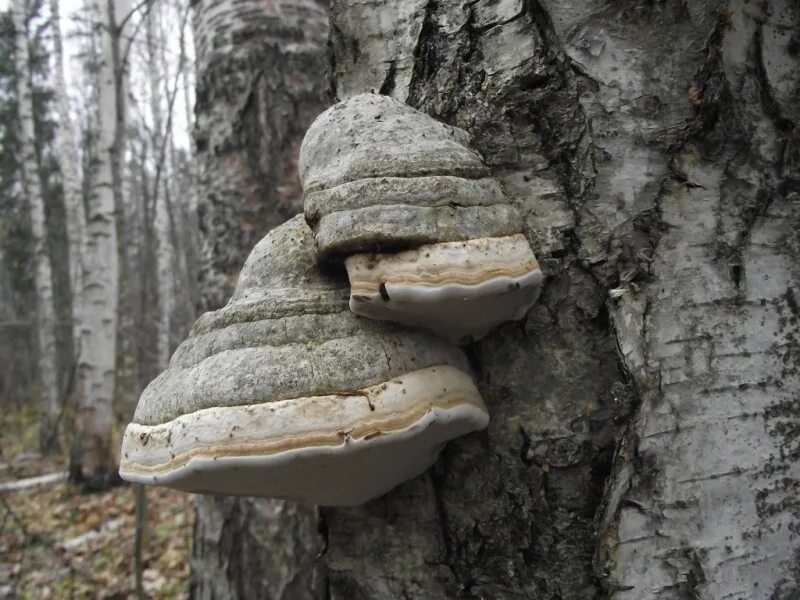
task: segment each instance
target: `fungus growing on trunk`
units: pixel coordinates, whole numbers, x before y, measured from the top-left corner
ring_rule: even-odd
[[[467,359],[459,348],[429,334],[357,318],[348,310],[346,282],[317,270],[312,233],[300,215],[272,231],[254,249],[243,268],[234,295],[226,308],[200,316],[187,340],[176,350],[168,369],[149,385],[140,398],[133,420],[124,433],[120,474],[130,482],[165,485],[187,491],[288,498],[326,505],[357,505],[385,492],[431,466],[445,441],[486,426],[489,417],[478,391],[468,373]]]
[[[426,328],[460,343],[481,337],[496,325],[508,320],[522,318],[537,299],[543,276],[523,231],[524,221],[478,155],[467,147],[468,133],[442,123],[390,97],[364,93],[335,105],[317,117],[309,129],[301,146],[300,165],[306,219],[314,229],[320,260],[344,259],[351,285],[350,309],[362,316]]]

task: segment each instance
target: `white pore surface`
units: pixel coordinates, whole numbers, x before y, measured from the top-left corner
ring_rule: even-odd
[[[505,321],[522,319],[538,298],[543,276],[531,249],[523,235],[425,245],[413,250],[392,254],[362,254],[349,257],[346,262],[351,284],[350,308],[355,314],[373,319],[394,321],[406,325],[428,329],[452,341],[464,343],[483,337],[492,329]]]
[[[409,373],[388,382],[346,394],[293,399],[248,406],[210,408],[186,415],[164,424],[152,426],[130,424],[124,434],[120,474],[127,481],[146,484],[163,485],[186,491],[283,498],[335,506],[362,504],[431,467],[446,441],[488,425],[488,413],[469,375],[453,367],[441,365]]]

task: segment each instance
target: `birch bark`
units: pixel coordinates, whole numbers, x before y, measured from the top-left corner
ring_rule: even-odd
[[[646,281],[622,295],[611,311],[624,364],[638,386],[641,403],[620,449],[600,523],[605,534],[600,548],[612,598],[794,598],[800,596],[800,458],[797,434],[800,429],[800,326],[797,296],[800,279],[800,108],[800,58],[797,51],[800,9],[794,2],[730,2],[719,8],[718,19],[699,30],[689,81],[698,110],[668,160],[653,161],[653,170],[663,174],[658,190],[644,205],[657,219],[658,231],[651,241]],[[662,78],[678,66],[653,52],[638,59],[659,65]],[[702,11],[716,6],[693,6],[688,22],[702,24]],[[632,71],[652,88],[654,75],[646,68]]]
[[[155,205],[153,227],[156,239],[156,277],[159,305],[156,338],[158,365],[160,369],[166,368],[171,353],[170,334],[170,326],[174,303],[174,292],[173,288],[175,275],[174,262],[173,233],[171,229],[172,218],[170,214],[169,183],[171,179],[170,166],[172,154],[167,151],[167,137],[171,137],[171,132],[165,128],[164,109],[166,81],[167,75],[162,66],[167,67],[163,50],[166,40],[161,31],[161,7],[157,4],[151,7],[146,18],[146,33],[149,75],[150,108],[153,130],[151,142],[156,174],[154,181],[154,188],[151,193]],[[171,124],[169,116],[166,121]]]
[[[199,185],[203,195],[199,200],[200,224],[204,250],[201,278],[203,308],[215,308],[224,304],[231,292],[238,273],[250,249],[269,229],[301,211],[302,203],[299,179],[296,174],[296,158],[305,128],[324,105],[326,60],[325,49],[327,22],[325,3],[315,0],[203,0],[195,5],[194,23],[197,69],[195,114],[197,121],[194,136],[201,169]]]
[[[63,184],[63,189],[69,262],[69,276],[71,296],[71,307],[73,351],[75,359],[79,361],[82,325],[83,267],[82,261],[85,253],[86,219],[80,170],[80,157],[76,141],[74,124],[70,108],[70,101],[64,71],[64,57],[60,15],[59,0],[51,0],[50,5],[54,67],[53,71],[55,96],[58,121],[55,138],[56,153]]]
[[[798,90],[798,9],[789,3],[746,2],[663,5],[646,2],[420,2],[417,6],[343,1],[334,4],[333,39],[339,97],[376,87],[470,130],[474,142],[525,212],[532,238],[550,276],[539,307],[530,313],[523,329],[505,326],[475,348],[483,370],[482,387],[494,419],[486,438],[454,443],[434,472],[364,509],[326,512],[330,598],[447,597],[560,598],[795,598],[800,591],[797,486],[798,364],[797,360],[798,202]],[[610,357],[614,346],[620,351],[618,367]]]
[[[91,488],[104,486],[117,479],[115,450],[112,443],[113,411],[116,372],[119,287],[118,211],[122,209],[122,184],[120,168],[120,156],[124,122],[124,105],[120,51],[120,37],[119,22],[129,4],[124,0],[109,0],[102,5],[102,58],[100,68],[98,135],[98,158],[87,209],[87,238],[84,283],[84,299],[86,306],[81,344],[82,354],[79,368],[80,402],[77,413],[77,434],[70,467],[71,477]]]
[[[34,284],[36,295],[38,346],[38,364],[39,386],[42,396],[40,408],[40,446],[43,452],[54,452],[58,447],[57,429],[59,410],[59,398],[56,365],[55,316],[51,262],[48,250],[46,222],[35,137],[33,96],[30,78],[30,55],[27,30],[28,14],[26,0],[13,0],[12,11],[15,35],[15,61],[19,126],[20,171],[24,193],[29,206],[33,252]]]

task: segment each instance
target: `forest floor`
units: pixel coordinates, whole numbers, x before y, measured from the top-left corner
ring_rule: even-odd
[[[130,485],[116,487],[103,493],[86,494],[64,481],[39,485],[20,490],[0,492],[0,599],[121,599],[134,598],[135,487]],[[144,538],[142,578],[145,598],[164,599],[187,598],[189,569],[188,562],[194,513],[193,503],[189,495],[163,488],[147,488],[147,518]],[[0,415],[0,484],[66,471],[65,456],[43,457],[36,452],[36,415],[31,411],[10,409]]]

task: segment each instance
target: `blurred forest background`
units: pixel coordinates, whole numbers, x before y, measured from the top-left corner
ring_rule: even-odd
[[[128,597],[136,586],[141,597],[169,597],[185,593],[191,514],[188,497],[162,490],[149,491],[149,512],[143,491],[117,487],[118,432],[131,415],[140,391],[164,366],[193,321],[198,300],[195,274],[202,254],[198,232],[198,205],[190,133],[193,127],[194,55],[189,0],[74,0],[59,7],[59,0],[11,0],[0,4],[0,362],[0,409],[3,423],[0,450],[0,598]]]

